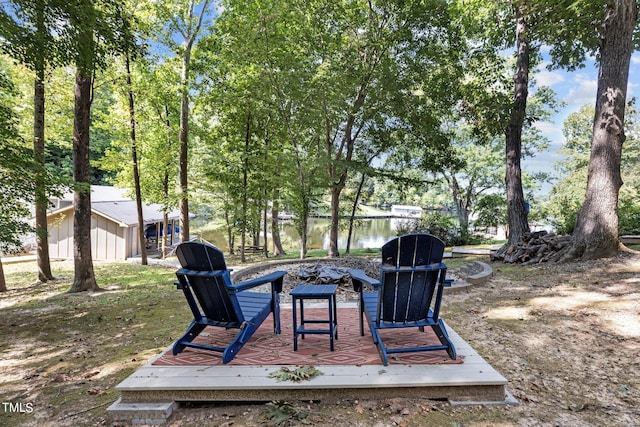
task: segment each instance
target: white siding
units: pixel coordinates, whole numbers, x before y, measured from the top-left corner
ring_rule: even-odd
[[[49,244],[49,253],[51,258],[69,259],[73,258],[73,216],[72,211],[66,211],[71,214],[62,213],[58,215],[48,218]]]
[[[91,237],[92,245],[91,243],[93,259],[100,260],[126,260],[125,243],[125,228],[114,222],[108,219],[98,215],[92,214]]]

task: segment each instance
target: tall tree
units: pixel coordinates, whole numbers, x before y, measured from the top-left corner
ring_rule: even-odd
[[[98,289],[93,268],[91,245],[91,178],[89,157],[90,149],[91,107],[93,99],[93,79],[95,71],[105,65],[108,51],[117,52],[126,51],[132,41],[119,6],[114,0],[79,0],[69,4],[69,25],[73,59],[76,66],[74,104],[73,150],[74,174],[74,267],[75,271],[73,283],[69,292],[78,292]]]
[[[175,63],[169,60],[162,62],[160,58],[149,58],[141,56],[131,63],[131,85],[135,98],[135,112],[136,122],[143,125],[135,127],[135,140],[136,162],[140,184],[140,198],[142,202],[161,204],[163,212],[163,230],[168,230],[168,214],[178,206],[178,197],[176,193],[177,170],[175,160],[178,146],[179,116],[180,105],[178,76],[174,72]],[[115,172],[114,185],[130,188],[134,193],[136,188],[135,169],[131,165],[133,158],[133,150],[131,138],[131,119],[128,89],[126,83],[114,93],[119,96],[109,109],[94,115],[94,124],[98,127],[117,130],[112,136],[110,149],[105,152],[105,156],[96,163],[103,169]],[[126,62],[110,68],[108,80],[112,80],[118,84],[123,81],[117,76],[126,75]],[[162,233],[162,239],[158,241],[163,257],[166,257],[169,233]]]
[[[91,190],[89,154],[93,73],[96,68],[96,44],[94,32],[97,25],[97,13],[91,0],[87,0],[78,4],[77,8],[70,18],[70,23],[77,31],[75,41],[77,48],[75,59],[76,68],[74,98],[73,156],[74,204],[74,219],[73,223],[74,247],[74,279],[70,292],[78,292],[99,289],[95,277],[93,266],[91,246]]]
[[[509,231],[507,243],[500,248],[496,255],[501,256],[511,252],[518,241],[529,230],[523,190],[521,160],[522,156],[522,136],[528,97],[530,70],[538,57],[537,51],[541,41],[540,30],[546,26],[553,26],[556,30],[558,25],[548,18],[541,3],[524,0],[511,0],[504,2],[496,2],[481,0],[458,0],[455,7],[461,11],[460,16],[470,38],[480,40],[485,44],[485,49],[496,52],[509,46],[514,41],[516,49],[513,79],[513,94],[508,114],[486,114],[491,120],[485,126],[492,128],[497,125],[502,126],[505,137],[505,181]],[[476,13],[468,14],[470,8],[476,9]]]
[[[345,186],[358,145],[376,144],[383,141],[376,137],[379,133],[406,132],[409,128],[421,127],[424,135],[434,133],[428,126],[439,126],[424,106],[430,103],[434,111],[447,92],[426,82],[437,80],[445,66],[449,67],[449,85],[458,73],[448,54],[460,46],[450,24],[448,9],[440,1],[414,2],[390,2],[362,1],[341,5],[333,10],[336,15],[326,15],[324,8],[319,11],[318,26],[329,32],[336,31],[332,48],[320,52],[330,71],[323,83],[322,102],[329,106],[322,105],[326,127],[324,134],[331,199],[331,221],[329,237],[329,256],[339,256],[338,239],[341,194]],[[422,148],[427,152],[435,151],[440,142],[424,138]],[[406,106],[411,106],[424,114],[419,125],[415,123],[416,113],[412,114]],[[396,138],[395,143],[406,143],[400,138]],[[437,75],[432,79],[426,76],[430,73]],[[324,90],[331,95],[325,98]]]
[[[219,107],[214,113],[219,124],[213,134],[219,145],[232,143],[239,147],[238,129],[246,129],[246,119],[249,108],[256,124],[262,123],[263,129],[252,126],[254,139],[265,149],[279,144],[280,150],[270,149],[261,164],[248,165],[258,170],[252,176],[261,179],[267,187],[258,186],[262,195],[267,188],[267,197],[277,200],[282,196],[286,204],[295,214],[295,223],[301,238],[301,257],[305,256],[308,218],[314,201],[321,192],[318,184],[326,175],[322,173],[325,164],[321,155],[322,118],[318,112],[318,106],[313,101],[320,97],[313,72],[318,66],[310,54],[309,15],[301,3],[232,0],[225,3],[223,12],[216,22],[216,46],[207,50],[214,53],[207,75],[212,80],[218,99],[209,104]],[[223,172],[232,164],[228,161],[214,164],[218,172]],[[232,200],[237,191],[231,190],[227,200]],[[228,186],[232,190],[235,184],[232,180]],[[276,210],[280,203],[275,203],[272,212]],[[281,165],[292,165],[285,168]]]
[[[556,169],[560,174],[560,178],[551,191],[551,198],[549,208],[550,215],[554,222],[555,227],[563,234],[572,234],[576,224],[577,213],[580,208],[585,197],[587,183],[595,109],[594,105],[583,105],[578,111],[570,114],[564,122],[562,131],[566,141],[561,150],[564,159],[556,163]],[[639,165],[637,161],[639,156],[640,144],[638,137],[640,129],[639,113],[636,109],[634,99],[628,103],[625,114],[625,139],[621,162],[621,174],[624,184],[620,189],[618,206],[619,228],[619,234],[637,234],[640,227],[638,220],[640,185]]]
[[[524,194],[522,184],[522,170],[521,166],[522,150],[522,136],[527,104],[529,80],[529,71],[532,53],[529,23],[529,14],[526,1],[515,3],[516,13],[516,63],[514,77],[514,92],[513,103],[508,124],[505,131],[505,138],[506,170],[505,177],[508,220],[508,242],[498,251],[497,255],[511,251],[525,234],[530,231],[525,207]]]
[[[538,29],[540,38],[551,46],[550,53],[554,66],[574,70],[583,66],[588,55],[596,57],[599,63],[598,86],[585,199],[578,213],[571,244],[558,253],[556,259],[565,260],[580,258],[589,259],[611,256],[617,253],[619,244],[617,207],[620,188],[622,184],[620,170],[622,147],[625,139],[624,124],[630,57],[636,46],[637,36],[638,5],[636,0],[590,0],[564,1],[539,0],[536,4],[544,14],[546,24]]]
[[[140,170],[138,158],[138,151],[136,131],[135,99],[131,74],[131,56],[129,52],[125,52],[125,64],[126,78],[127,94],[129,110],[129,117],[132,168],[134,183],[135,196],[138,220],[138,237],[141,250],[141,265],[148,265],[145,231],[145,225],[143,213],[143,206],[140,176]],[[163,230],[167,230],[167,224],[163,224]],[[166,232],[162,234],[166,236]]]
[[[180,130],[179,134],[180,146],[179,164],[180,200],[180,220],[181,226],[180,233],[182,242],[188,241],[190,237],[189,216],[189,207],[188,202],[189,198],[188,187],[188,155],[189,133],[189,94],[191,55],[193,47],[201,27],[204,18],[208,12],[208,0],[202,2],[200,13],[196,17],[195,12],[195,0],[190,0],[181,33],[184,38],[182,46],[182,64],[180,77],[181,91]]]
[[[625,140],[624,123],[629,70],[631,54],[634,50],[633,38],[638,16],[638,3],[634,0],[616,0],[607,4],[602,22],[600,47],[600,64],[591,150],[585,199],[577,216],[576,227],[572,236],[572,244],[563,258],[568,259],[578,258],[591,259],[612,256],[617,253],[619,245],[617,206],[619,191],[622,184],[620,169],[623,144]]]
[[[35,220],[38,274],[38,281],[43,282],[53,279],[50,266],[47,224],[48,190],[52,183],[49,182],[45,167],[45,74],[48,67],[57,63],[56,51],[59,47],[56,38],[56,27],[55,16],[60,14],[60,4],[56,1],[35,0],[31,1],[15,0],[11,2],[3,4],[0,12],[1,32],[4,39],[3,49],[34,72],[33,91],[33,156],[39,167],[35,172]]]
[[[53,279],[50,266],[48,242],[47,217],[46,213],[48,205],[48,201],[46,189],[45,160],[45,84],[46,52],[52,43],[42,43],[36,52],[34,88],[34,128],[33,136],[34,158],[40,168],[36,175],[35,219],[37,248],[38,280],[44,282]],[[36,8],[36,30],[41,41],[47,40],[48,33],[45,21],[45,1],[38,0],[33,3]]]
[[[163,2],[151,2],[154,12],[152,17],[156,31],[152,37],[164,45],[180,59],[180,124],[178,137],[179,141],[179,165],[180,229],[181,241],[188,241],[190,236],[189,213],[189,148],[190,88],[193,83],[192,72],[192,54],[201,33],[203,23],[207,18],[211,18],[210,0],[170,0]]]
[[[37,169],[30,153],[17,135],[15,115],[12,109],[13,101],[12,96],[13,86],[5,72],[2,62],[0,62],[0,207],[0,225],[0,257],[13,252],[19,252],[22,248],[21,237],[34,230],[25,220],[30,216],[28,201],[33,200],[34,182],[31,178]],[[0,260],[0,293],[7,290],[1,259]]]

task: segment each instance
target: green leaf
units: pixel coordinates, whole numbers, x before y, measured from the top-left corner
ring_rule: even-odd
[[[269,374],[269,378],[275,378],[279,382],[289,381],[296,382],[306,381],[311,379],[324,373],[312,366],[306,365],[304,366],[298,366],[294,369],[290,369],[289,367],[283,367],[279,370]]]

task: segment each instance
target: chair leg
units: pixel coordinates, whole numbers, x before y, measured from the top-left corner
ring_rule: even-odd
[[[379,332],[377,328],[375,328],[372,323],[371,328],[372,336],[377,348],[380,357],[382,361],[384,366],[388,366],[388,361],[387,350],[380,336],[379,337]]]
[[[280,314],[279,296],[276,292],[272,292],[272,298],[271,309],[273,317],[274,328],[274,332],[276,335],[281,333]]]
[[[173,355],[176,355],[180,353],[184,350],[186,346],[184,343],[190,343],[205,329],[206,325],[200,324],[192,321],[185,334],[179,339],[175,343],[172,350]]]
[[[381,339],[375,322],[369,322],[369,326],[372,333],[372,339],[375,345],[377,345],[380,340],[381,342]]]
[[[364,336],[364,324],[363,320],[364,310],[364,303],[362,299],[360,299],[359,308],[359,317],[360,335],[363,336]]]
[[[222,360],[223,364],[230,362],[237,354],[254,333],[257,328],[253,325],[247,322],[244,327],[225,349],[222,355]]]
[[[457,356],[455,348],[446,331],[444,324],[440,318],[435,326],[433,324],[432,328],[441,343],[442,344],[447,346],[446,352],[452,360],[456,360]]]

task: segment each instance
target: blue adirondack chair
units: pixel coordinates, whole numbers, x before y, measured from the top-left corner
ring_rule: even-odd
[[[382,247],[382,261],[380,279],[369,278],[363,270],[350,270],[355,292],[359,292],[360,326],[360,335],[364,335],[363,314],[366,318],[384,366],[388,364],[388,354],[441,350],[445,350],[452,359],[456,359],[455,348],[448,335],[444,324],[439,316],[447,267],[442,261],[444,250],[444,243],[439,239],[429,234],[418,233],[404,235],[391,240]],[[400,347],[386,348],[379,330],[391,328],[411,328],[416,327],[416,333],[424,332],[424,327],[431,327],[440,341],[441,345],[427,345],[416,347]],[[364,284],[372,285],[374,292],[369,292],[364,290]]]
[[[274,334],[280,334],[280,323],[279,294],[282,290],[285,271],[277,271],[253,280],[233,284],[222,253],[219,249],[207,244],[196,242],[185,242],[177,246],[176,253],[182,267],[176,273],[178,280],[177,287],[183,291],[194,318],[184,335],[176,341],[173,347],[173,355],[179,354],[188,346],[222,353],[223,364],[230,362],[268,316],[273,313]],[[217,346],[192,342],[207,326],[222,327],[228,329],[237,329],[238,333],[231,342]],[[252,292],[248,290],[264,284],[271,284],[270,292]]]

